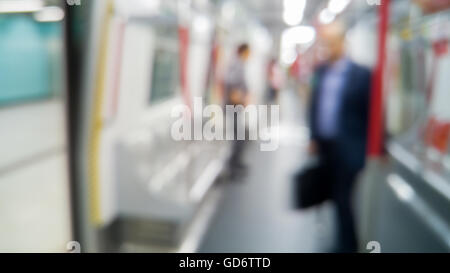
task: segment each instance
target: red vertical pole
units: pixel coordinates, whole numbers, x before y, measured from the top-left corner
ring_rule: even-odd
[[[379,16],[378,33],[379,37],[378,42],[378,55],[377,64],[373,75],[370,110],[369,128],[368,151],[368,155],[371,157],[378,157],[382,154],[384,125],[383,120],[383,112],[384,104],[383,106],[384,71],[386,56],[386,41],[389,22],[389,8],[390,0],[382,0],[378,10]]]
[[[189,29],[183,26],[179,26],[178,31],[179,35],[180,49],[180,75],[181,89],[184,100],[187,106],[191,109],[191,101],[190,92],[188,84],[188,74],[187,76],[189,49]]]

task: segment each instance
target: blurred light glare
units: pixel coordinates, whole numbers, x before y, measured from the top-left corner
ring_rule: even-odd
[[[281,62],[282,64],[287,66],[291,65],[295,61],[297,57],[297,53],[295,49],[296,48],[283,48],[281,54]]]
[[[306,44],[314,41],[316,34],[316,32],[314,28],[310,26],[298,26],[296,27],[292,27],[287,29],[283,31],[282,38],[282,44],[285,45]]]
[[[140,0],[139,2],[139,6],[146,10],[155,11],[159,10],[160,6],[160,0]]]
[[[155,14],[159,11],[161,2],[160,0],[135,0],[131,5],[129,0],[117,0],[115,3],[116,8],[124,13],[129,15],[133,14],[140,15],[146,15]]]
[[[409,201],[413,199],[415,195],[415,192],[413,188],[401,178],[395,174],[390,174],[387,178],[389,184],[394,191],[398,198],[405,201]]]
[[[226,1],[222,6],[221,12],[223,19],[227,22],[232,22],[236,14],[236,9],[237,9],[234,2],[230,1]]]
[[[272,49],[273,42],[272,38],[269,32],[264,28],[263,27],[255,26],[254,29],[251,34],[252,48],[258,49],[259,52],[268,52]]]
[[[330,0],[328,4],[328,9],[331,13],[335,14],[339,14],[340,13],[347,7],[351,0]]]
[[[304,12],[306,5],[306,0],[284,0],[283,3],[284,8],[283,11],[283,18],[284,22],[288,25],[293,26],[300,24],[303,18]]]
[[[0,13],[20,13],[35,12],[40,10],[44,7],[43,1],[39,0],[2,0],[4,1],[0,1]]]
[[[297,57],[297,45],[305,46],[314,42],[316,36],[316,32],[314,28],[310,26],[298,26],[296,27],[292,27],[287,29],[283,31],[281,39],[281,52],[280,50],[281,62],[285,65],[289,65],[293,63]]]
[[[335,18],[335,14],[329,11],[328,8],[326,8],[322,10],[319,15],[319,22],[323,24],[328,24],[332,22]]]
[[[47,7],[35,13],[34,16],[35,20],[39,22],[55,22],[63,20],[64,16],[65,16],[64,12],[61,8],[57,7]]]
[[[210,21],[209,21],[208,17],[207,17],[203,15],[197,15],[193,21],[193,28],[196,33],[200,34],[204,34],[209,32],[211,27]]]

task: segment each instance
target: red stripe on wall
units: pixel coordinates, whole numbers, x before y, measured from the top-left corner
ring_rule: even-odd
[[[188,85],[187,72],[188,67],[189,35],[189,29],[183,26],[179,26],[178,33],[179,31],[180,53],[180,73],[181,89],[184,100],[186,105],[191,109],[191,98],[189,89]]]

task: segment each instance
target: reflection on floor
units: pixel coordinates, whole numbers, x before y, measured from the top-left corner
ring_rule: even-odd
[[[299,168],[306,157],[307,131],[304,126],[302,110],[299,98],[294,91],[284,91],[280,99],[280,128],[279,132],[280,148],[273,152],[262,152],[258,142],[248,142],[245,153],[245,160],[248,165],[247,175],[240,181],[225,181],[222,200],[200,247],[199,252],[322,252],[330,249],[333,242],[333,216],[331,204],[325,204],[319,208],[300,211],[291,208],[291,176]]]

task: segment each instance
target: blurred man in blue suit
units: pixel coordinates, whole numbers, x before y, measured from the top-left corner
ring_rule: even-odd
[[[337,233],[338,237],[337,252],[353,252],[357,250],[357,243],[354,224],[353,209],[351,203],[352,190],[357,175],[365,163],[366,145],[368,122],[369,96],[371,83],[371,74],[368,69],[354,63],[345,55],[345,26],[339,22],[335,22],[320,28],[320,42],[323,46],[327,61],[316,69],[314,77],[310,113],[311,144],[310,153],[317,153],[325,169],[332,176],[331,187],[332,197],[337,209]]]

